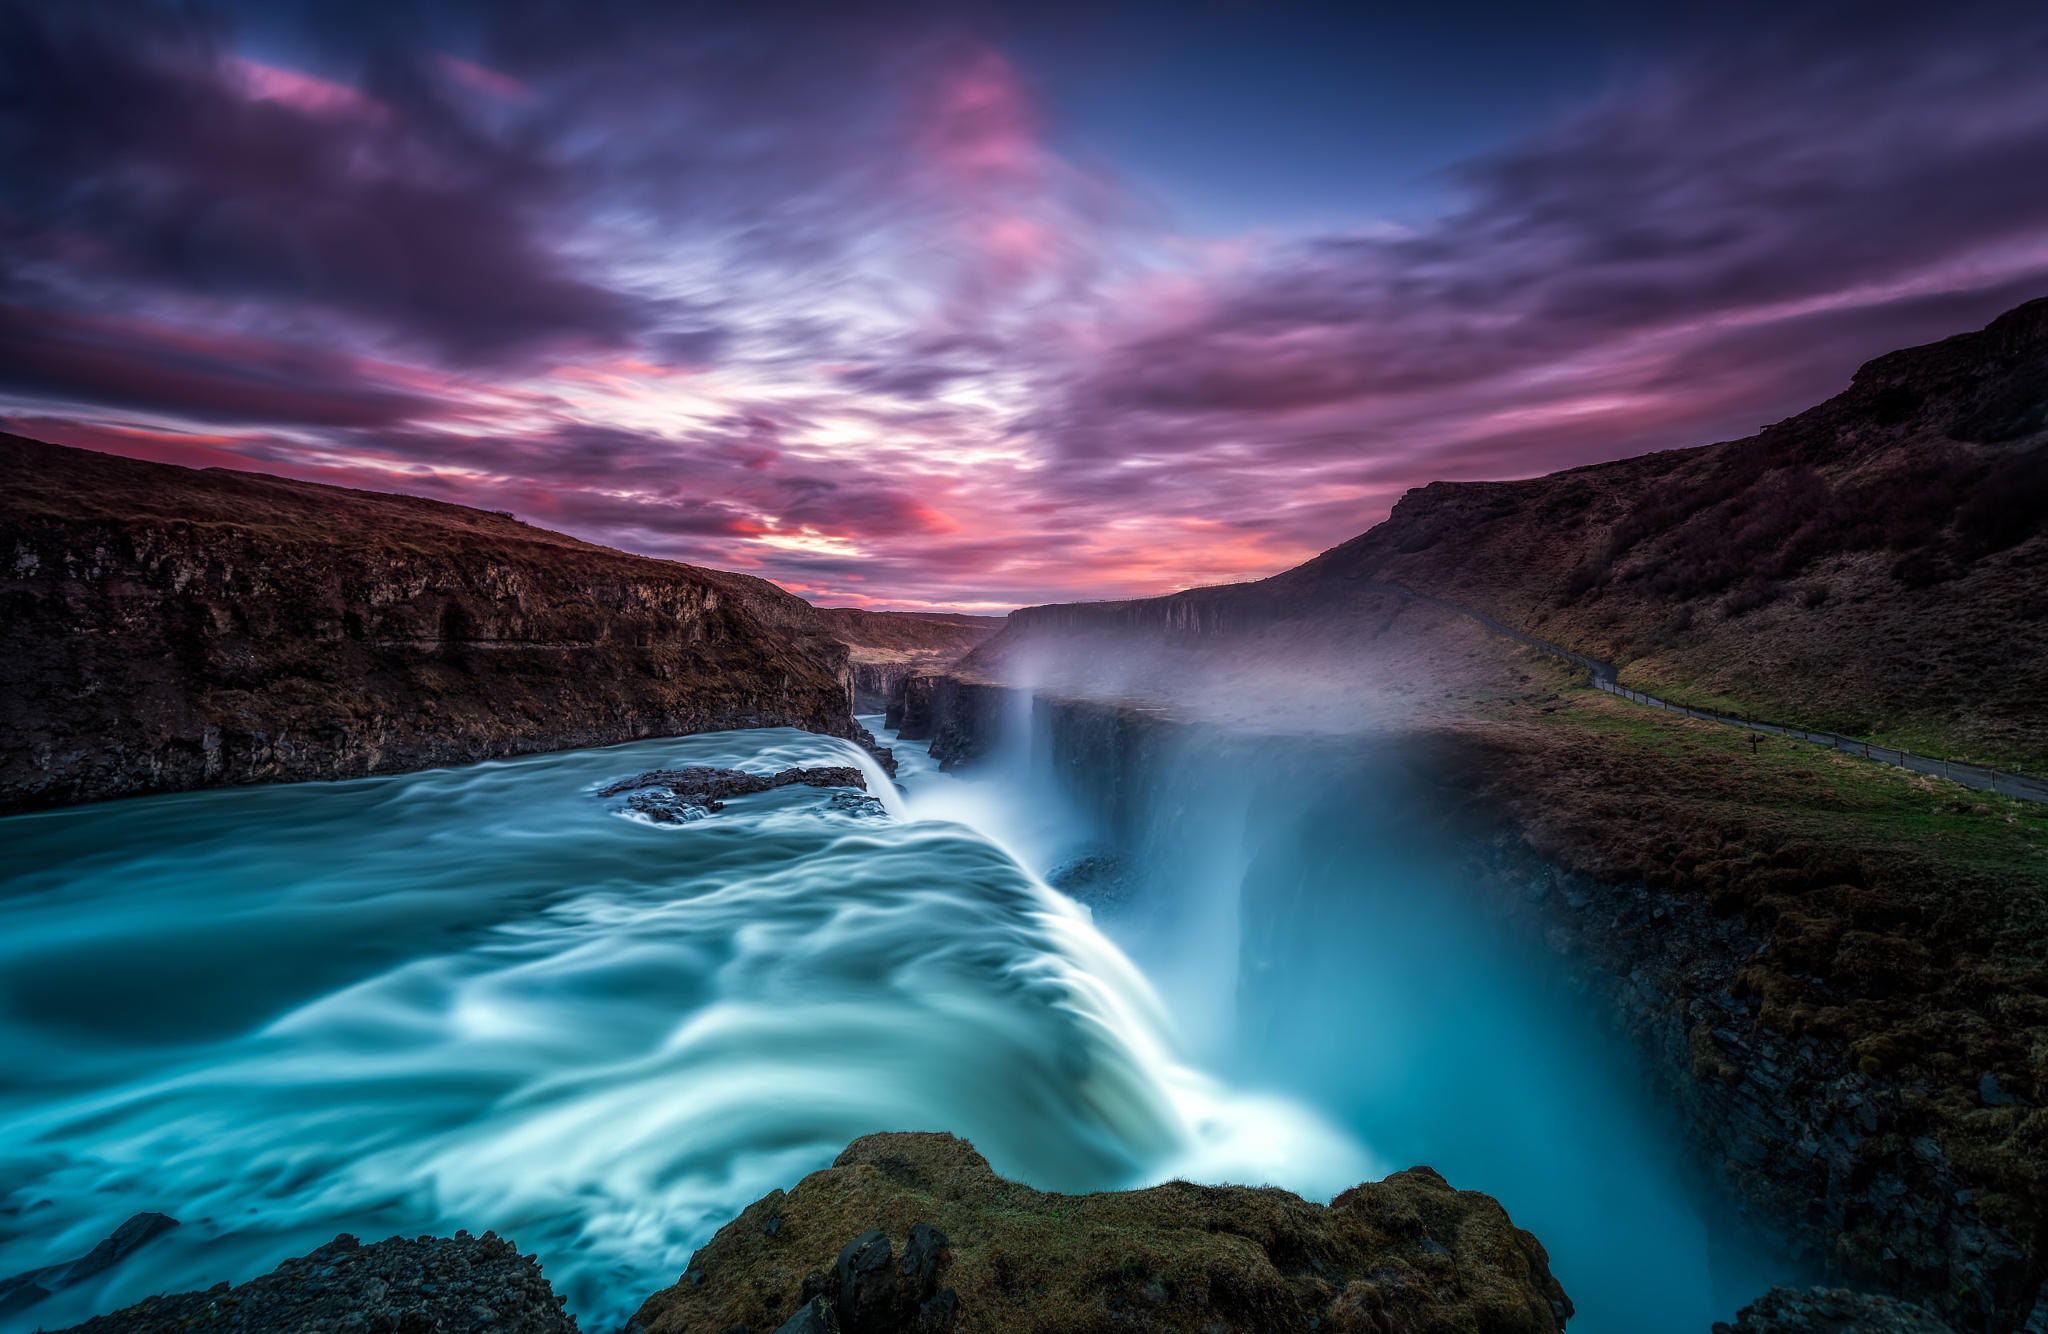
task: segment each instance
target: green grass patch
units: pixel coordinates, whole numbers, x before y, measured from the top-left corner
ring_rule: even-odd
[[[1912,718],[1871,726],[1866,718],[1834,714],[1827,706],[1770,697],[1739,697],[1676,679],[1639,661],[1619,668],[1617,675],[1620,684],[1682,706],[1817,731],[1829,731],[1882,748],[1900,750],[1927,757],[1975,764],[2048,778],[2048,757],[2031,751],[1965,739],[1954,730],[1929,719]]]
[[[1541,717],[1548,726],[1585,728],[1642,765],[1642,786],[1664,794],[1712,803],[1749,817],[1760,817],[1792,834],[1835,841],[1862,850],[1909,853],[1952,865],[2024,878],[2048,887],[2048,805],[2025,802],[1778,736],[1765,734],[1753,748],[1747,729],[1675,716],[1579,686],[1566,693],[1568,705]]]
[[[1673,680],[1661,674],[1642,670],[1642,664],[1638,661],[1618,668],[1617,679],[1621,685],[1664,699],[1679,705],[1741,716],[1757,709],[1756,703]],[[1766,721],[1783,721],[1774,717],[1766,717]]]

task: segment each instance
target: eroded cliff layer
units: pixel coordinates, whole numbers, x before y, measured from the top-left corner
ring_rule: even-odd
[[[411,497],[354,491],[239,472],[153,464],[0,436],[0,812],[233,783],[345,778],[689,732],[784,725],[867,741],[851,714],[848,652],[803,601],[763,580],[620,553],[483,511]]]
[[[873,611],[854,608],[818,608],[817,615],[828,631],[850,647],[856,710],[863,712],[881,712],[900,696],[904,681],[919,673],[943,670],[1002,627],[1003,618],[945,613]]]

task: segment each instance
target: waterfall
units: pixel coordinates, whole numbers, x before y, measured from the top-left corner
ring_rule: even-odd
[[[241,788],[90,806],[0,822],[11,871],[0,891],[0,1044],[24,1057],[0,1077],[0,1274],[81,1254],[133,1212],[163,1211],[183,1224],[101,1276],[0,1321],[0,1331],[57,1327],[153,1293],[243,1280],[335,1237],[495,1229],[537,1254],[586,1327],[615,1326],[745,1204],[826,1164],[854,1137],[881,1130],[946,1130],[970,1138],[998,1170],[1044,1189],[1089,1191],[1188,1176],[1283,1183],[1326,1197],[1374,1171],[1357,1142],[1285,1097],[1230,1086],[1190,1064],[1159,995],[1081,907],[1052,890],[947,803],[961,790],[910,748],[907,797],[851,742],[782,729],[680,738],[356,782]],[[859,765],[887,816],[799,784],[732,800],[717,815],[670,827],[630,819],[597,788],[647,768]]]
[[[1798,1278],[1766,1251],[1695,1171],[1675,1118],[1650,1097],[1635,1054],[1617,1041],[1603,1013],[1566,981],[1542,947],[1503,928],[1392,744],[1370,738],[1266,737],[1195,725],[1152,730],[1141,743],[1107,737],[1100,713],[1068,720],[1066,754],[1018,747],[965,779],[990,824],[1002,827],[1005,797],[1026,808],[1117,804],[1119,818],[1082,836],[1120,861],[1127,897],[1096,912],[1098,926],[1142,972],[1202,1065],[1238,1089],[1256,1089],[1341,1129],[1394,1168],[1426,1162],[1458,1185],[1492,1193],[1549,1247],[1555,1271],[1578,1305],[1574,1331],[1699,1331],[1772,1283]],[[1023,853],[1041,873],[1073,844]]]

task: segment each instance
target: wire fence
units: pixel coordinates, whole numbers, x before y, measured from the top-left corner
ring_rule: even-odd
[[[1924,756],[1829,732],[1780,725],[1674,703],[1596,676],[1593,686],[1633,702],[1698,719],[1799,740],[1844,753],[1946,779],[1979,790],[1993,791],[2022,800],[2048,802],[2048,780],[1949,759]]]
[[[1538,638],[1471,609],[1389,583],[1386,587],[1406,596],[1473,619],[1493,631],[1589,670],[1593,687],[1640,704],[1700,720],[1803,741],[1843,753],[1946,779],[1977,790],[1989,791],[2022,800],[2048,803],[2048,779],[1945,758],[1920,755],[1837,734],[1765,722],[1741,716],[1679,704],[1619,684],[1616,666]]]

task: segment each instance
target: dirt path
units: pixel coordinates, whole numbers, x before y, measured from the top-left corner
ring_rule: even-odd
[[[1763,722],[1674,703],[1619,684],[1616,666],[1533,636],[1469,608],[1417,592],[1397,584],[1381,584],[1395,593],[1471,618],[1495,632],[1588,669],[1594,687],[1643,705],[1702,720],[1800,740],[1860,757],[1947,779],[1965,786],[2028,801],[2048,803],[2048,780],[1970,763],[1918,755],[1829,732]]]

